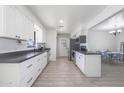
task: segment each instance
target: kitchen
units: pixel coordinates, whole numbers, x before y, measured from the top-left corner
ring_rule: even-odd
[[[105,33],[100,29],[102,28],[101,24],[106,28],[106,23],[110,22],[120,24],[112,20],[119,19],[115,17],[113,17],[119,14],[123,16],[123,10],[124,6],[104,5],[96,6],[98,5],[86,5],[88,6],[79,5],[75,6],[71,5],[58,5],[60,6],[54,5],[28,5],[0,5],[0,43],[1,41],[0,48],[0,87],[38,87],[49,86],[53,87],[58,86],[92,86],[124,86],[124,85],[119,82],[119,77],[116,77],[116,82],[114,82],[113,75],[110,71],[111,68],[115,70],[116,68],[120,69],[119,72],[114,73],[114,75],[121,74],[122,68],[113,64],[109,64],[107,62],[108,58],[104,60],[105,56],[101,54],[105,51],[109,49],[109,53],[118,52],[120,53],[119,48],[120,44],[123,40],[123,35],[113,39],[113,34]],[[114,50],[116,43],[118,43],[117,51]],[[110,29],[108,30],[119,29],[122,27],[116,28]],[[117,38],[119,42],[114,43]],[[123,74],[121,78],[123,82]],[[114,10],[110,12],[111,8]],[[112,55],[112,62],[114,62],[113,59]],[[124,20],[122,20],[123,25]],[[110,76],[105,76],[109,74]],[[109,81],[113,80],[113,82]],[[105,28],[102,29],[106,30]]]

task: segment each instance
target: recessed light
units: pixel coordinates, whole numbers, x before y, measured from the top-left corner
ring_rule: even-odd
[[[64,21],[62,19],[58,22],[63,23],[64,23]]]

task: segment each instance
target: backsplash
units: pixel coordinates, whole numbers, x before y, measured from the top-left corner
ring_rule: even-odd
[[[4,53],[9,52],[18,51],[31,49],[33,48],[27,48],[27,42],[23,41],[21,42],[23,43],[17,43],[17,40],[6,39],[4,38],[0,38],[0,53]]]

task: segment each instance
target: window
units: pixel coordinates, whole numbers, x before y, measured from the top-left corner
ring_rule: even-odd
[[[42,43],[43,41],[43,31],[40,27],[35,24],[34,25],[34,30],[36,33],[36,43]]]

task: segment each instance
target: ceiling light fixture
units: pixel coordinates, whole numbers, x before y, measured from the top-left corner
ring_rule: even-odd
[[[122,31],[122,29],[117,29],[117,25],[113,25],[115,26],[115,30],[109,32],[109,34],[111,34],[115,36],[121,33]]]
[[[122,29],[118,29],[117,32],[120,33],[122,32]]]
[[[58,30],[62,32],[64,27],[64,22],[61,18],[59,21]]]
[[[115,30],[111,31],[108,33],[112,34],[116,32]]]

